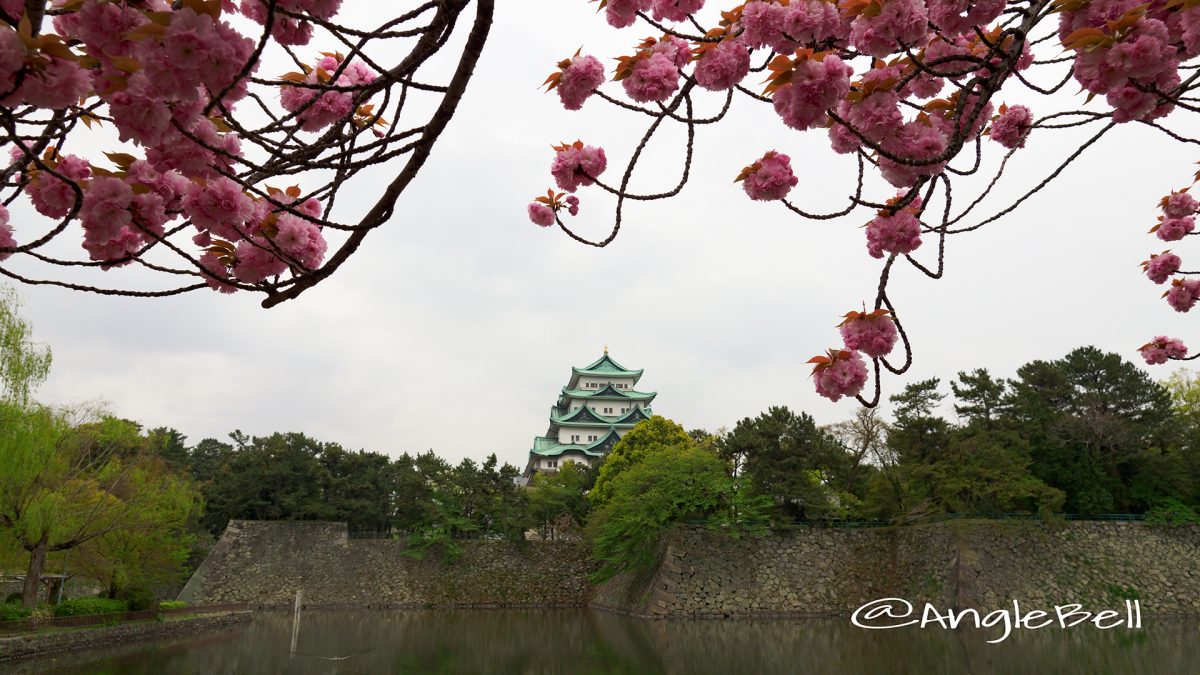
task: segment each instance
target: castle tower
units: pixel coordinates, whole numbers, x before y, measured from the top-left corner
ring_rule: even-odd
[[[634,388],[644,371],[626,369],[611,358],[606,347],[603,356],[583,368],[573,368],[570,378],[550,412],[548,430],[544,436],[535,437],[525,473],[526,479],[538,472],[554,472],[568,460],[594,467],[612,449],[622,434],[653,414],[650,408],[657,392],[641,392]]]

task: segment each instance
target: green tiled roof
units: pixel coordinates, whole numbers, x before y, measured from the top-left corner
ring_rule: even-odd
[[[619,439],[619,434],[613,429],[596,441],[588,444],[563,444],[552,438],[541,436],[535,437],[531,453],[541,456],[557,456],[570,451],[580,452],[590,457],[600,457],[607,453],[616,443]]]
[[[607,385],[603,388],[594,390],[584,389],[573,389],[565,387],[562,390],[562,395],[571,397],[582,398],[640,400],[648,401],[656,398],[656,392],[642,392],[634,390],[623,390]]]
[[[572,369],[575,374],[582,375],[593,375],[600,376],[609,375],[640,376],[644,370],[631,370],[624,367],[617,363],[606,353],[597,360],[585,367]]]
[[[644,412],[635,405],[629,412],[615,415],[602,415],[583,405],[577,410],[564,414],[556,414],[557,408],[552,408],[550,420],[552,427],[561,426],[614,426],[629,427],[646,418],[653,412],[648,411]]]

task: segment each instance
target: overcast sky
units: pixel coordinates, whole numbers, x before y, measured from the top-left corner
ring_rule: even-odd
[[[605,250],[592,249],[526,220],[525,205],[550,185],[551,144],[579,139],[606,147],[614,181],[647,120],[594,99],[574,114],[537,88],[556,62],[581,47],[608,61],[651,33],[645,28],[611,31],[585,0],[502,0],[482,62],[452,123],[392,218],[334,277],[277,309],[259,309],[260,295],[201,292],[157,301],[109,298],[44,287],[19,287],[37,336],[55,351],[54,373],[39,393],[48,402],[106,401],[113,412],[151,426],[174,426],[194,441],[239,429],[251,435],[296,430],[350,447],[396,454],[431,448],[450,460],[488,455],[523,466],[533,437],[546,431],[548,410],[571,371],[597,358],[607,343],[615,360],[646,372],[638,388],[658,391],[655,410],[691,428],[729,426],[776,403],[809,412],[822,424],[851,417],[853,403],[832,404],[814,394],[805,360],[838,342],[838,317],[872,298],[881,262],[867,256],[862,226],[872,215],[861,210],[837,222],[806,223],[777,204],[752,203],[732,180],[740,168],[773,148],[791,155],[801,181],[792,196],[811,209],[837,207],[853,187],[852,161],[833,154],[822,131],[794,132],[779,124],[769,107],[740,98],[724,124],[700,130],[692,181],[675,200],[630,206],[619,238]],[[946,277],[935,283],[902,264],[893,274],[891,294],[916,346],[911,373],[884,380],[885,396],[908,382],[982,366],[1003,377],[1030,360],[1055,358],[1088,343],[1137,361],[1136,348],[1156,333],[1196,339],[1187,316],[1174,313],[1140,272],[1139,261],[1167,247],[1148,234],[1159,198],[1194,172],[1196,154],[1144,128],[1127,125],[1105,138],[1047,190],[1002,222],[948,242]],[[1012,161],[1009,180],[981,212],[991,213],[1042,177],[1084,137],[1079,133],[1042,131]],[[676,128],[651,145],[651,159],[635,172],[633,189],[645,193],[673,187],[680,167],[682,133]],[[611,225],[613,200],[585,188],[579,227],[600,235]],[[1084,103],[1073,82],[1060,99],[1027,98],[1036,114]],[[347,208],[375,201],[371,185],[360,183],[338,201]],[[1195,121],[1178,114],[1167,121],[1195,134]],[[719,109],[720,97],[701,97],[701,111]],[[1001,148],[988,142],[984,159],[994,165]],[[917,256],[932,265],[934,248],[927,243]],[[351,12],[381,4],[345,0]],[[1038,57],[1057,56],[1054,45]],[[889,195],[875,183],[874,197]]]

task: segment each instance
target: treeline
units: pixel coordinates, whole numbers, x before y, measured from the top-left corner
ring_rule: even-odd
[[[985,368],[962,372],[947,386],[935,379],[915,383],[891,398],[894,418],[886,421],[876,409],[861,409],[847,422],[821,427],[807,414],[777,406],[719,432],[689,430],[658,416],[627,432],[598,470],[567,463],[557,473],[536,475],[527,489],[514,484],[521,470],[490,455],[481,464],[467,458],[453,465],[430,451],[392,456],[348,449],[292,432],[253,437],[234,431],[226,441],[208,438],[193,444],[172,428],[143,429],[134,423],[109,416],[81,423],[34,405],[4,404],[16,430],[0,435],[0,557],[51,572],[67,564],[105,583],[109,595],[180,582],[232,519],[346,521],[352,531],[406,539],[412,556],[431,550],[452,558],[463,536],[524,541],[531,533],[545,539],[587,539],[606,576],[646,560],[662,530],[679,521],[702,523],[732,533],[806,521],[873,519],[904,523],[949,513],[974,516],[1133,513],[1168,522],[1195,522],[1200,508],[1200,380],[1185,371],[1161,385],[1119,356],[1083,347],[1060,359],[1027,363],[1010,379],[994,378]],[[34,499],[22,507],[13,495]]]

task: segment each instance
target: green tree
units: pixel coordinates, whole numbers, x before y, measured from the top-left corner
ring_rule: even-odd
[[[162,515],[176,510],[179,502],[192,503],[196,494],[183,479],[155,468],[157,459],[143,455],[122,455],[130,440],[97,435],[97,429],[109,430],[115,426],[104,422],[79,425],[62,412],[39,406],[0,405],[0,524],[29,556],[22,601],[27,608],[35,604],[40,579],[48,554],[79,548],[115,532],[147,532],[163,527]]]
[[[755,418],[745,418],[723,439],[720,449],[721,456],[733,466],[739,466],[757,493],[772,499],[780,516],[790,519],[819,518],[833,515],[840,505],[836,492],[845,483],[853,462],[851,458],[834,438],[816,425],[812,417],[805,413],[796,414],[785,407],[775,406]]]
[[[979,425],[985,428],[991,428],[996,417],[1002,413],[1007,387],[1005,380],[993,378],[986,368],[977,368],[970,372],[959,371],[957,382],[951,381],[951,389],[957,401],[954,407],[956,414],[968,424]]]
[[[602,580],[622,571],[651,564],[659,538],[670,525],[683,519],[703,519],[714,529],[735,535],[747,529],[760,530],[765,522],[762,510],[765,505],[762,500],[751,498],[728,473],[724,462],[711,450],[691,443],[657,447],[610,480],[611,497],[592,516],[587,527],[594,558],[602,565],[594,578]]]
[[[1104,353],[1093,347],[1082,347],[1055,361],[1034,361],[1019,368],[1006,402],[1011,411],[1009,423],[1029,441],[1035,476],[1066,493],[1066,509],[1086,513],[1134,510],[1141,506],[1133,491],[1133,480],[1146,453],[1160,454],[1170,445],[1175,434],[1170,394],[1166,388],[1152,381],[1145,372],[1115,354]]]
[[[612,496],[613,482],[619,475],[647,457],[666,448],[691,446],[694,442],[691,436],[679,425],[664,417],[656,415],[639,423],[623,435],[601,464],[595,484],[587,496],[594,507],[603,506]]]
[[[534,475],[527,490],[530,515],[534,525],[540,532],[542,539],[572,539],[577,537],[582,526],[586,521],[590,508],[586,493],[595,479],[595,470],[573,461],[567,461],[555,472],[540,472]]]
[[[245,438],[236,432],[231,435],[237,447],[204,487],[203,494],[207,509],[202,523],[215,535],[220,535],[230,519],[273,520],[329,520],[336,516],[336,508],[325,500],[324,487],[329,481],[328,472],[318,459],[323,447],[321,443],[299,433],[276,433],[266,437]]]

